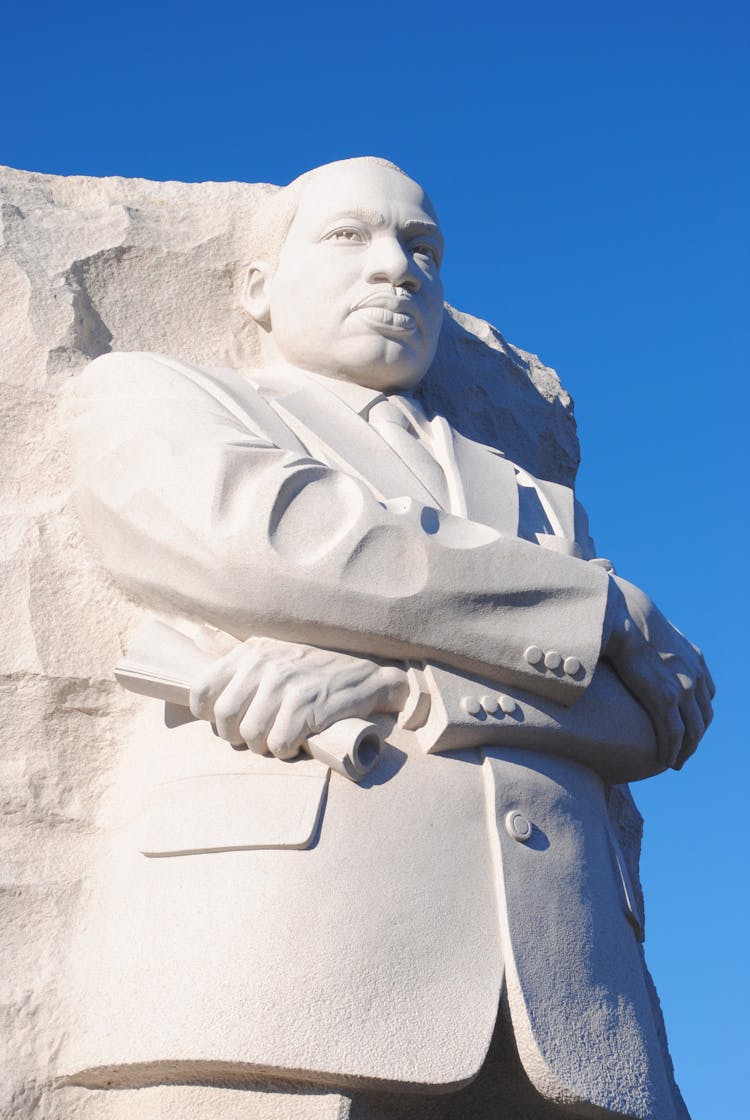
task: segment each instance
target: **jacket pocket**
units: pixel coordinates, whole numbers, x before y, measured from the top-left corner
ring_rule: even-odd
[[[186,777],[153,786],[143,810],[134,822],[134,840],[137,848],[147,857],[162,857],[250,849],[306,849],[314,844],[323,807],[329,772],[328,767],[311,760],[290,763],[269,760],[264,771],[221,773]]]

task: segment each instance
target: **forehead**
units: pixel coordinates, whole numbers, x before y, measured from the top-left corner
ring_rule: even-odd
[[[389,224],[402,225],[411,221],[439,225],[429,198],[417,183],[396,171],[380,165],[359,164],[345,167],[324,169],[305,185],[290,234],[304,235],[334,217],[351,215],[380,224],[384,221]]]

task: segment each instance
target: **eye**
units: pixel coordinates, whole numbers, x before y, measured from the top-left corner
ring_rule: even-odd
[[[418,242],[410,244],[410,250],[413,255],[418,256],[427,256],[435,266],[439,266],[440,262],[439,254],[437,248],[432,244],[428,242]]]
[[[340,227],[327,234],[324,240],[351,244],[363,244],[365,240],[364,234],[359,230],[353,227]]]

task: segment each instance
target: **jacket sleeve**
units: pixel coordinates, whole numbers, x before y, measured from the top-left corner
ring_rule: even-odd
[[[78,504],[85,526],[109,572],[126,591],[151,608],[201,619],[241,639],[260,634],[385,658],[433,660],[570,705],[588,688],[599,658],[607,594],[607,574],[595,566],[498,533],[484,525],[428,511],[409,499],[380,503],[361,482],[308,457],[290,434],[289,447],[231,412],[218,396],[181,372],[180,363],[147,354],[112,354],[96,359],[79,379],[72,406]]]

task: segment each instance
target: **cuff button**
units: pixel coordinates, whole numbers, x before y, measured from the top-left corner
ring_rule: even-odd
[[[508,834],[512,839],[525,844],[531,838],[533,827],[528,818],[521,812],[516,809],[507,813],[505,819],[505,827]]]
[[[503,713],[509,715],[515,713],[517,705],[515,701],[510,697],[506,695],[502,695],[498,697],[500,707]]]
[[[547,652],[544,658],[544,663],[547,669],[555,671],[559,669],[563,661],[561,654],[556,651],[552,650]]]
[[[481,706],[488,715],[496,713],[500,704],[500,700],[499,697],[488,694],[481,697]]]
[[[482,706],[476,698],[471,696],[464,696],[461,700],[460,705],[464,712],[472,716],[478,716],[482,710]]]
[[[565,673],[570,676],[576,676],[579,672],[581,668],[581,664],[578,658],[571,656],[565,659],[563,666]]]
[[[538,665],[543,659],[544,655],[542,650],[537,645],[531,645],[524,651],[524,657],[528,664],[532,665]]]

